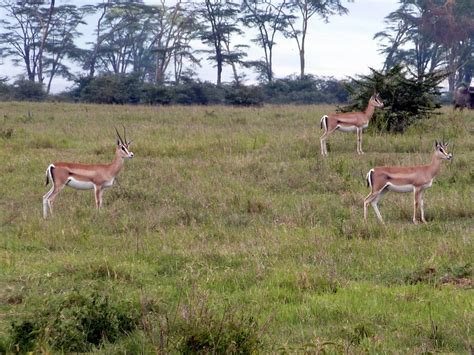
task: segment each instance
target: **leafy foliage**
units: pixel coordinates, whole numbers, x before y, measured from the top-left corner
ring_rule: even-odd
[[[115,104],[138,103],[156,105],[166,105],[170,104],[191,105],[225,104],[241,106],[257,106],[267,103],[275,103],[279,104],[286,103],[308,104],[321,103],[347,103],[348,93],[343,82],[330,77],[316,77],[308,75],[301,79],[297,77],[289,77],[258,85],[251,86],[223,84],[219,86],[211,83],[188,80],[178,84],[170,85],[147,83],[141,83],[137,76],[131,75],[116,76],[111,74],[94,78],[84,77],[80,78],[76,81],[77,87],[72,89],[69,93],[70,100],[97,103]]]
[[[401,65],[396,65],[385,73],[372,69],[370,75],[361,76],[357,79],[347,86],[354,103],[340,109],[344,112],[358,110],[356,111],[364,110],[371,95],[375,92],[379,92],[384,104],[384,109],[375,112],[371,125],[378,131],[398,132],[402,132],[417,120],[429,117],[441,105],[436,101],[436,97],[440,95],[438,84],[446,78],[446,74],[440,73],[427,74],[421,77],[415,77],[406,72]]]
[[[46,98],[46,93],[44,92],[41,84],[22,78],[15,81],[13,85],[13,96],[16,100],[25,101],[41,101]]]
[[[261,338],[261,334],[257,320],[250,316],[240,315],[237,312],[230,310],[225,311],[223,315],[219,315],[211,310],[203,300],[193,302],[182,310],[183,317],[176,323],[176,330],[180,336],[178,348],[180,353],[188,354],[205,353],[217,353],[222,354],[227,353],[250,354],[260,350],[263,344]]]
[[[279,79],[265,85],[264,88],[266,95],[266,101],[272,103],[292,103],[303,104],[326,103],[343,103],[347,102],[348,96],[348,92],[342,80],[338,80],[331,77],[317,77],[309,75],[305,75],[303,79],[292,77],[288,77],[283,79]]]
[[[88,351],[94,346],[98,346],[105,341],[114,342],[122,335],[133,330],[136,326],[138,321],[138,311],[128,304],[120,303],[115,299],[96,291],[90,294],[82,293],[72,294],[58,301],[48,303],[46,309],[37,312],[31,317],[12,323],[11,330],[11,342],[23,352],[35,349],[36,345],[42,342],[47,343],[55,349],[69,352],[73,351],[78,352]]]
[[[462,81],[469,83],[472,77],[474,63],[472,54],[474,49],[474,8],[471,0],[446,1],[442,0],[400,0],[400,7],[388,15],[385,19],[387,25],[385,30],[378,33],[373,37],[381,41],[380,52],[386,55],[384,69],[389,69],[398,64],[402,64],[408,66],[420,76],[443,69],[449,72],[448,81],[451,93]]]

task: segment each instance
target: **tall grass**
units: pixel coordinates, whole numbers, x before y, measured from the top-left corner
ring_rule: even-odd
[[[179,300],[190,294],[204,294],[207,304],[202,309],[212,309],[212,315],[199,320],[197,310],[186,306],[193,318],[178,313],[183,329],[215,333],[230,308],[240,312],[228,326],[267,324],[263,336],[248,336],[262,352],[307,350],[395,352],[466,351],[473,345],[472,276],[474,221],[473,112],[446,112],[413,126],[403,135],[364,134],[364,156],[355,155],[356,135],[337,133],[329,139],[329,157],[323,160],[319,153],[319,118],[333,108],[328,106],[272,106],[261,108],[104,106],[45,103],[4,103],[0,105],[0,346],[12,350],[11,322],[36,315],[52,297],[67,297],[76,290],[98,290],[138,305],[145,298],[163,306],[143,322],[113,343],[105,341],[94,350],[99,352],[144,351],[160,348],[160,334],[150,336],[149,328],[159,331],[164,317],[184,309]],[[362,224],[362,200],[368,193],[364,176],[372,166],[421,164],[429,161],[433,142],[443,137],[454,143],[454,160],[444,165],[432,188],[425,193],[425,208],[428,225],[411,225],[412,194],[388,194],[379,206],[388,226],[380,228],[371,210],[369,225]],[[66,189],[59,195],[53,217],[45,221],[41,218],[41,198],[48,190],[44,185],[44,171],[53,161],[111,162],[115,143],[114,126],[126,125],[136,158],[126,162],[115,186],[104,193],[104,209],[95,212],[93,193]],[[166,345],[168,351],[183,349],[183,339]]]

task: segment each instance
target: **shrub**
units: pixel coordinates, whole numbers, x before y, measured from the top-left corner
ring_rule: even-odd
[[[316,77],[311,75],[307,75],[302,79],[299,77],[290,76],[282,79],[278,79],[268,83],[263,86],[265,93],[265,102],[275,103],[279,104],[284,103],[309,104],[328,103],[346,103],[348,98],[348,92],[342,80],[338,80],[331,77]]]
[[[208,354],[218,354],[231,353],[246,354],[257,353],[264,348],[263,337],[266,327],[259,325],[255,318],[242,311],[238,312],[228,307],[222,314],[211,309],[206,297],[192,295],[185,304],[177,306],[173,312],[168,312],[170,307],[166,306],[166,311],[157,311],[157,304],[152,304],[153,311],[150,312],[150,302],[142,302],[142,322],[144,330],[152,344],[156,344],[156,349],[161,353]]]
[[[80,92],[80,98],[82,101],[95,103],[108,104],[117,104],[138,103],[140,96],[140,84],[136,75],[104,75],[91,79],[81,79],[80,84],[83,86]]]
[[[40,101],[46,98],[46,94],[43,89],[42,85],[38,83],[23,78],[14,82],[13,87],[13,99],[21,101]]]
[[[107,295],[103,295],[96,291],[91,294],[72,294],[61,300],[48,303],[45,309],[34,314],[31,318],[25,319],[12,323],[11,330],[11,343],[23,352],[33,350],[40,342],[45,342],[55,349],[69,352],[74,351],[78,352],[89,351],[93,346],[97,346],[106,341],[113,342],[117,341],[120,336],[135,329],[138,323],[138,310],[125,303],[120,303]]]
[[[257,86],[248,86],[236,85],[228,88],[225,97],[225,103],[228,104],[240,106],[262,106],[264,99],[262,90]]]
[[[411,76],[404,70],[402,66],[398,65],[384,73],[371,69],[372,75],[361,76],[347,86],[354,103],[340,109],[344,112],[357,110],[358,111],[365,110],[368,101],[371,95],[375,92],[379,92],[384,104],[384,109],[376,111],[372,120],[371,126],[379,131],[402,132],[413,123],[418,120],[429,117],[436,109],[441,107],[436,98],[440,95],[439,86],[440,82],[446,78],[447,74],[443,73],[434,73],[428,74],[422,77],[415,77]]]
[[[144,83],[142,87],[141,98],[141,102],[146,104],[155,105],[166,105],[171,103],[173,95],[170,88],[162,85],[156,85],[148,83]]]
[[[179,342],[178,349],[181,353],[189,354],[194,353],[232,353],[249,354],[254,353],[262,347],[262,343],[259,334],[258,323],[254,318],[235,314],[229,311],[225,312],[223,316],[218,316],[210,311],[206,306],[195,309],[189,309],[178,325],[179,333],[182,336]]]

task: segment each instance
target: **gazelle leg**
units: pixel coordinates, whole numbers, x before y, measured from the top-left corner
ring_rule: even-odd
[[[415,187],[414,192],[414,202],[413,219],[413,223],[416,224],[418,223],[417,220],[416,216],[417,210],[418,209],[421,195],[421,193],[420,189],[416,189]]]
[[[423,191],[420,191],[420,204],[421,216],[421,220],[423,223],[427,223],[426,219],[425,221],[424,212],[424,206],[423,195]]]
[[[49,196],[46,197],[46,202],[48,207],[51,214],[52,216],[53,212],[53,206],[55,199],[60,191],[65,187],[65,184],[58,185],[54,184],[53,190],[48,193]]]
[[[363,129],[359,128],[357,130],[357,153],[360,154],[364,154],[364,152],[362,150],[362,130]]]
[[[321,153],[323,156],[327,156],[328,155],[327,146],[327,140],[330,134],[334,132],[337,128],[336,126],[335,128],[325,131],[325,132],[321,137],[320,139],[321,143]]]
[[[367,223],[367,219],[368,211],[367,211],[369,202],[371,204],[376,214],[379,221],[383,224],[384,224],[384,222],[380,212],[378,208],[378,203],[384,195],[386,192],[385,188],[376,192],[372,192],[368,195],[364,201],[364,219]]]
[[[368,206],[370,202],[374,199],[376,195],[371,192],[364,200],[364,220],[367,224],[368,210]]]
[[[378,199],[377,199],[371,203],[372,207],[373,207],[378,219],[379,219],[380,223],[384,224],[384,222],[380,212],[378,208]]]
[[[375,195],[371,202],[370,202],[375,212],[380,223],[384,224],[384,222],[380,212],[378,208],[378,203],[382,198],[386,192],[385,188],[383,188]]]
[[[102,205],[102,201],[103,189],[101,186],[95,185],[94,184],[95,196],[96,205],[97,209],[100,209]]]
[[[321,136],[320,140],[321,150],[321,155],[324,156],[326,155],[326,133],[325,133]]]
[[[421,220],[423,223],[427,223],[424,217],[423,200],[423,193],[421,189],[414,189],[414,204],[413,223],[417,225],[416,212],[418,208],[420,208],[421,216]]]
[[[43,196],[43,218],[45,218],[46,220],[48,212],[49,204],[48,200],[51,195],[53,192],[55,187],[54,186],[54,182],[52,182],[52,186],[50,190]]]

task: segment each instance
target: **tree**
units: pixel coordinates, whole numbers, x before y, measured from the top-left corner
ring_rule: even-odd
[[[449,88],[452,92],[458,82],[470,77],[473,59],[472,59],[474,36],[474,8],[471,0],[401,0],[400,8],[386,16],[387,30],[377,33],[374,38],[381,40],[381,52],[386,54],[384,69],[389,70],[396,65],[401,64],[405,65],[419,77],[436,71],[442,68],[451,74],[448,76]]]
[[[473,52],[474,28],[474,8],[472,0],[447,0],[443,3],[439,3],[431,0],[427,0],[427,10],[422,14],[420,27],[423,33],[430,36],[435,43],[444,47],[446,56],[447,70],[449,72],[448,81],[450,91],[454,91],[455,88],[462,80],[461,70],[466,64],[472,61]]]
[[[152,48],[155,58],[155,81],[162,84],[171,62],[174,64],[174,74],[175,82],[178,82],[182,72],[184,60],[188,59],[193,63],[199,63],[191,50],[190,41],[198,37],[197,24],[195,17],[195,13],[184,6],[182,0],[178,0],[173,6],[167,6],[164,0],[161,0],[161,4],[156,7],[155,16],[152,26]]]
[[[371,126],[380,131],[402,132],[413,123],[420,119],[429,117],[440,105],[435,98],[440,95],[439,88],[439,84],[447,78],[447,73],[439,72],[429,73],[420,77],[415,76],[407,70],[401,65],[396,65],[384,72],[377,71],[371,68],[371,75],[360,76],[351,83],[347,88],[354,103],[341,109],[345,112],[354,111],[359,111],[365,109],[370,96],[377,92],[379,93],[384,103],[384,109],[376,112],[372,121]]]
[[[4,31],[0,35],[0,43],[6,56],[13,57],[13,62],[18,65],[23,62],[28,80],[42,84],[44,79],[43,72],[44,68],[43,55],[51,27],[53,15],[55,8],[55,0],[50,0],[49,6],[43,6],[43,2],[21,2],[14,0],[2,0],[0,7],[4,9],[6,17],[0,21]]]
[[[376,34],[373,38],[381,40],[381,53],[386,54],[386,58],[383,69],[388,70],[401,63],[407,66],[419,76],[436,71],[440,66],[444,65],[443,48],[438,44],[433,41],[430,35],[422,30],[420,25],[423,14],[427,12],[426,0],[404,0],[401,5],[400,8],[388,15],[385,20],[387,24],[387,29]]]
[[[272,0],[243,0],[242,5],[245,11],[245,15],[242,20],[247,27],[258,29],[258,33],[257,37],[253,39],[253,42],[258,43],[262,48],[264,52],[264,56],[263,60],[248,63],[255,67],[263,79],[269,82],[273,81],[273,48],[275,44],[275,37],[277,33],[284,33],[289,25],[290,21],[293,17],[292,15],[286,15],[284,9],[287,4],[287,0],[276,2]]]
[[[133,6],[137,1],[128,1],[122,2],[119,0],[103,0],[102,3],[95,5],[87,5],[83,7],[84,11],[91,15],[99,14],[95,27],[95,41],[87,43],[92,46],[91,49],[85,50],[82,51],[80,60],[83,64],[83,68],[88,71],[89,77],[93,78],[98,68],[102,67],[106,72],[108,63],[107,52],[110,52],[110,43],[116,32],[120,32],[128,25],[129,21],[122,21],[118,16],[114,15],[114,10],[125,7],[128,5]],[[117,69],[121,65],[116,65]]]
[[[47,84],[46,93],[50,92],[52,80],[55,76],[60,75],[68,79],[73,79],[69,67],[62,63],[66,57],[75,58],[79,55],[79,50],[74,41],[80,34],[77,30],[77,25],[84,24],[83,19],[84,12],[73,5],[64,5],[56,8],[52,21],[51,30],[45,45],[45,54],[44,63],[46,68],[45,73],[49,76]]]
[[[290,30],[286,32],[288,37],[295,39],[298,47],[300,63],[300,78],[304,80],[305,72],[305,45],[307,36],[309,20],[315,15],[317,14],[322,17],[325,22],[328,22],[329,16],[336,14],[340,15],[348,13],[348,9],[341,4],[341,0],[290,0],[288,6],[290,10],[298,12],[300,16],[296,18],[292,18],[288,17]],[[297,18],[302,22],[299,30],[295,24]]]
[[[198,6],[198,12],[201,18],[201,26],[200,37],[203,42],[214,48],[206,52],[211,54],[208,59],[216,62],[217,74],[217,85],[221,85],[222,81],[222,72],[224,64],[228,63],[232,65],[240,60],[245,54],[238,50],[232,50],[230,44],[233,36],[241,32],[237,25],[238,21],[237,19],[240,11],[239,4],[231,1],[223,0],[206,0]],[[238,82],[238,77],[235,66],[233,66],[235,79]]]

